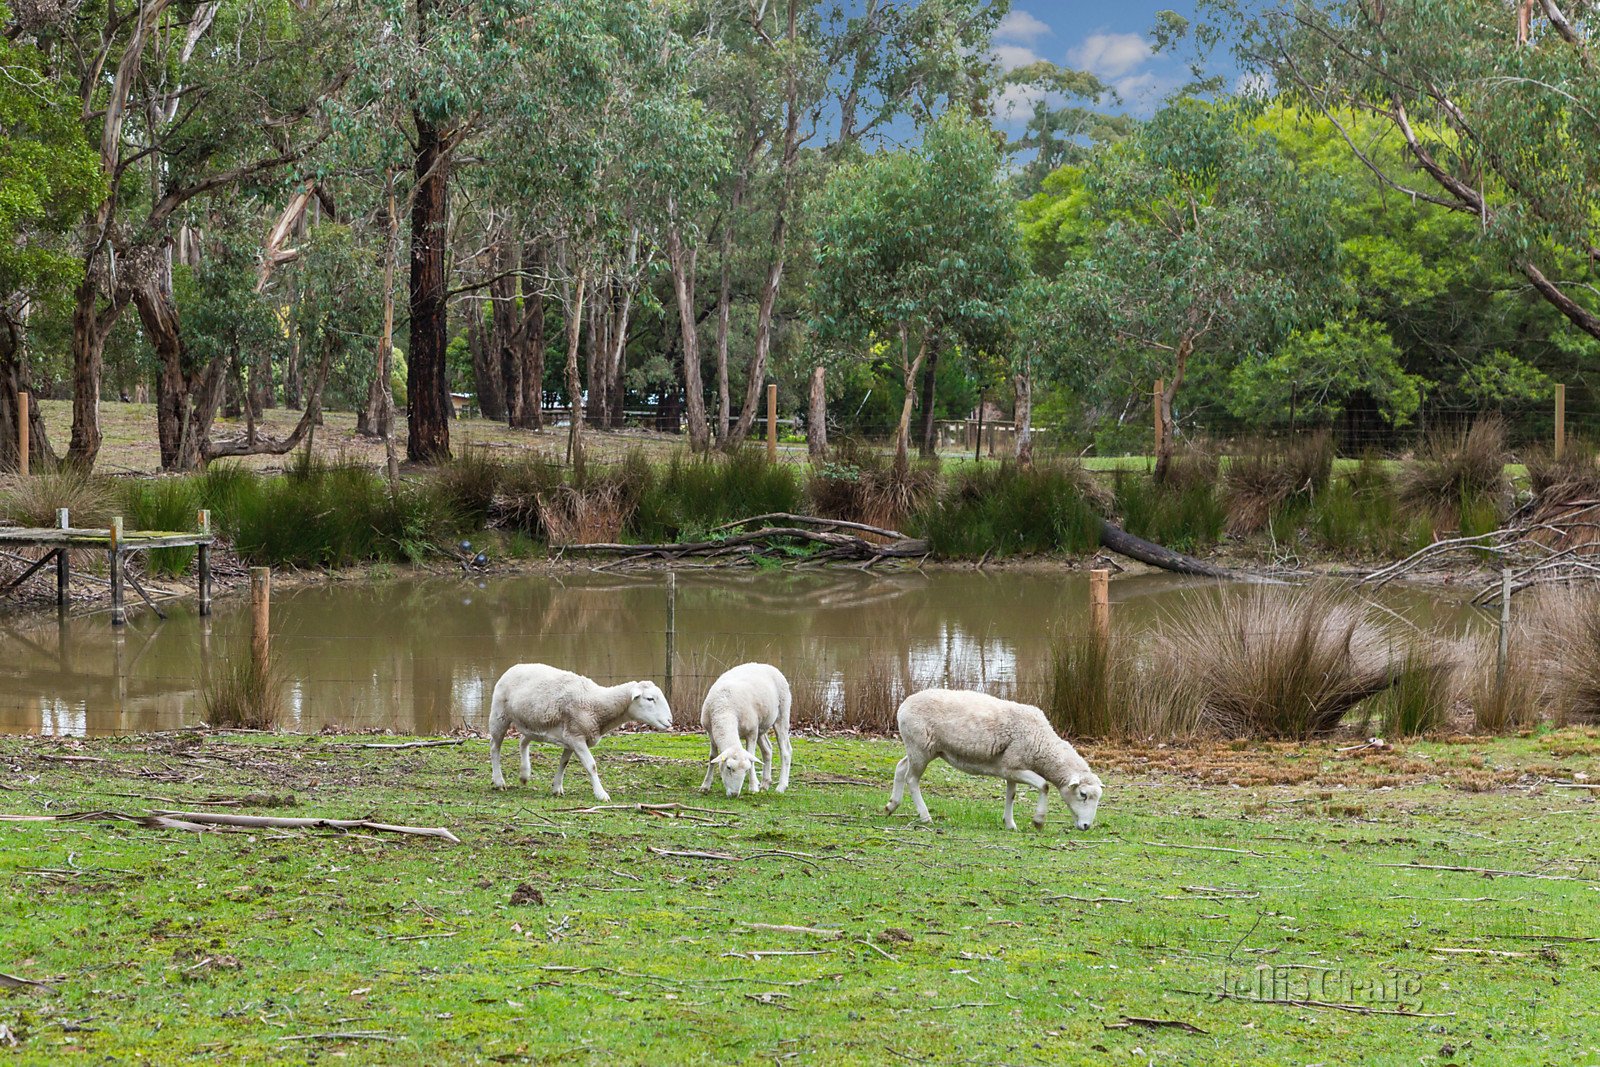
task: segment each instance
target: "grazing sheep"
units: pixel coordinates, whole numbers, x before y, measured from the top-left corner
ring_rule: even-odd
[[[790,775],[791,749],[789,730],[792,696],[788,681],[777,668],[761,663],[745,663],[725,671],[709,689],[701,711],[701,724],[709,736],[711,754],[701,792],[711,789],[713,773],[719,770],[728,796],[739,796],[747,774],[751,774],[751,792],[759,792],[763,783],[753,774],[755,763],[754,749],[759,744],[767,789],[773,786],[773,749],[767,732],[775,731],[782,763],[777,792],[785,792]]]
[[[522,664],[509,668],[497,682],[493,694],[489,722],[493,786],[505,788],[501,765],[501,745],[510,724],[515,723],[520,737],[521,781],[526,784],[530,777],[530,743],[535,740],[557,743],[564,747],[554,778],[553,793],[564,794],[563,775],[570,757],[576,754],[591,783],[595,798],[602,803],[610,798],[600,782],[589,746],[630,718],[662,731],[672,727],[671,711],[664,695],[654,682],[640,681],[605,687],[584,676],[543,664]]]
[[[1015,830],[1013,807],[1017,783],[1040,790],[1033,821],[1036,828],[1043,828],[1049,787],[1053,785],[1065,796],[1080,831],[1092,826],[1104,786],[1071,744],[1060,738],[1039,708],[1003,700],[979,692],[930,689],[909,696],[898,708],[897,721],[907,754],[897,765],[887,813],[897,810],[908,784],[920,822],[932,822],[920,791],[920,778],[927,764],[937,757],[965,773],[1003,778],[1006,782],[1005,828]]]

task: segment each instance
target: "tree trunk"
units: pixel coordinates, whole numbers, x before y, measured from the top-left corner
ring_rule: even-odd
[[[813,463],[825,460],[827,453],[825,367],[819,364],[813,367],[809,382],[807,431],[808,453]]]
[[[495,350],[497,340],[492,329],[486,329],[483,322],[482,307],[476,300],[471,303],[469,326],[469,347],[471,351],[476,399],[481,417],[493,421],[501,421],[507,417],[500,356]]]
[[[368,428],[364,431],[377,436],[388,442],[393,433],[393,406],[392,372],[395,264],[398,244],[398,220],[392,171],[386,177],[387,209],[385,219],[386,238],[383,255],[382,324],[373,374],[362,418]]]
[[[597,280],[590,295],[587,322],[586,382],[587,388],[584,404],[585,421],[592,427],[603,427],[605,423],[605,397],[604,353],[607,347],[604,327],[609,324],[609,316],[605,311],[605,305],[610,297],[609,280],[603,277]]]
[[[748,436],[759,408],[765,380],[765,369],[770,350],[776,300],[784,271],[788,217],[793,198],[798,151],[799,83],[793,52],[797,39],[797,23],[799,0],[788,0],[786,41],[791,51],[785,79],[785,129],[779,165],[781,180],[777,209],[771,238],[772,256],[758,305],[755,344],[748,375],[745,398],[737,424],[730,433],[727,447],[734,447]]]
[[[909,431],[912,408],[916,395],[915,388],[918,374],[929,349],[929,336],[924,334],[914,359],[909,359],[909,343],[906,329],[902,326],[900,333],[904,394],[902,408],[897,427],[896,444],[895,473],[903,475],[909,468]]]
[[[1016,399],[1014,415],[1015,431],[1015,457],[1019,466],[1025,468],[1031,467],[1033,456],[1033,441],[1031,421],[1032,407],[1032,390],[1031,369],[1025,366],[1023,372],[1015,375],[1013,380]]]
[[[9,315],[0,314],[0,471],[16,471],[19,466],[18,434],[19,426],[18,392],[31,391],[25,348],[20,327]],[[37,472],[54,463],[57,457],[50,445],[36,396],[32,396],[29,411],[29,457],[31,470]]]
[[[737,176],[722,231],[720,255],[720,278],[717,307],[716,360],[717,413],[715,431],[717,445],[721,449],[727,450],[731,423],[731,398],[728,373],[728,353],[731,322],[732,259],[735,221],[742,206],[750,172],[754,165],[759,139],[752,134],[744,165]]]
[[[683,376],[691,450],[698,453],[710,448],[710,433],[705,410],[698,341],[698,331],[694,308],[694,294],[696,250],[684,248],[681,233],[675,225],[667,227],[667,252],[679,317]],[[752,399],[747,406],[752,412],[755,403]],[[741,425],[745,422],[744,415],[748,413],[741,413]]]
[[[67,462],[86,471],[93,468],[102,440],[98,418],[105,341],[128,300],[125,292],[116,293],[105,309],[98,309],[97,288],[91,277],[86,276],[77,289],[73,320],[73,419]]]
[[[1160,409],[1158,416],[1162,430],[1153,477],[1156,482],[1165,483],[1168,477],[1175,446],[1175,421],[1173,413],[1173,401],[1184,379],[1188,359],[1192,353],[1193,345],[1192,337],[1186,333],[1180,338],[1175,355],[1173,375],[1165,386],[1160,399]]]
[[[448,316],[445,266],[448,214],[448,159],[440,129],[419,110],[414,115],[416,131],[415,180],[411,220],[410,288],[410,322],[408,364],[408,393],[409,409],[407,458],[413,462],[434,463],[450,459],[449,410],[446,358]],[[437,0],[416,0],[419,19],[419,38],[426,44],[426,25]]]
[[[522,385],[521,420],[517,425],[522,428],[538,430],[543,428],[542,408],[546,353],[543,282],[538,276],[542,261],[536,252],[530,249],[524,252],[522,287],[523,298],[522,321],[518,330],[516,347],[521,365],[520,378]]]
[[[581,470],[583,463],[581,431],[583,422],[582,383],[579,367],[579,353],[583,319],[586,276],[584,268],[579,267],[575,281],[569,283],[570,295],[566,310],[566,342],[565,384],[569,395],[569,427],[567,451],[567,461],[577,470]]]
[[[490,303],[490,348],[493,372],[498,374],[503,400],[504,418],[509,426],[515,427],[523,422],[522,407],[524,396],[522,381],[522,364],[516,338],[518,324],[515,305],[516,278],[511,272],[515,266],[515,251],[503,237],[498,242],[492,265],[495,275],[488,288]]]
[[[935,454],[935,409],[936,375],[938,356],[938,348],[933,348],[929,352],[922,374],[921,389],[922,421],[920,437],[920,455],[925,459],[932,459]]]
[[[222,399],[226,383],[226,357],[213,358],[204,366],[193,370],[182,332],[180,318],[172,291],[170,269],[164,255],[158,255],[159,264],[136,282],[132,298],[158,362],[157,395],[158,447],[163,471],[190,471],[198,468],[205,458],[211,426]]]

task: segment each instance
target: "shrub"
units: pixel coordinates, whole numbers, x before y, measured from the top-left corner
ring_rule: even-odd
[[[803,495],[798,468],[789,464],[768,462],[761,451],[744,447],[729,455],[694,458],[674,457],[668,467],[643,481],[637,512],[632,519],[633,532],[644,541],[701,540],[717,526],[768,513],[790,513],[802,510]]]
[[[807,494],[813,510],[818,516],[848,520],[897,530],[938,491],[940,483],[939,470],[933,466],[913,467],[897,472],[888,458],[861,442],[847,440],[836,448],[831,461],[813,469],[807,485]]]
[[[1117,510],[1128,532],[1177,551],[1190,552],[1204,551],[1220,540],[1226,515],[1213,483],[1200,482],[1175,488],[1159,485],[1143,473],[1119,470],[1114,473],[1114,497]]]
[[[169,532],[188,532],[197,529],[197,513],[200,505],[197,480],[189,477],[165,477],[153,479],[134,479],[125,483],[126,522],[129,529]],[[148,554],[147,566],[151,573],[175,576],[184,573],[195,556],[195,549],[190,547],[151,550]]]
[[[110,481],[70,465],[61,464],[37,472],[25,479],[19,478],[11,489],[0,495],[0,516],[24,526],[54,528],[57,524],[57,509],[69,508],[69,520],[73,526],[94,528],[108,526],[117,495]]]
[[[1389,687],[1392,677],[1387,637],[1365,606],[1350,598],[1324,590],[1256,587],[1243,595],[1189,598],[1156,632],[1159,666],[1191,688],[1207,725],[1229,736],[1307,739],[1332,730],[1351,707]]]
[[[943,492],[914,516],[910,526],[928,539],[933,553],[941,558],[976,557],[989,552],[998,557],[1021,553],[1067,552],[1080,554],[1094,551],[1100,544],[1101,516],[1087,500],[1087,477],[1078,466],[1064,463],[1039,464],[1025,469],[1005,462],[997,466],[975,466],[962,469],[947,482]]]
[[[1504,423],[1497,417],[1481,417],[1464,431],[1431,434],[1419,456],[1405,466],[1398,481],[1400,501],[1433,519],[1436,529],[1457,529],[1465,523],[1481,527],[1487,509],[1492,507],[1497,518],[1506,493],[1505,465],[1507,458]]]
[[[1331,436],[1326,431],[1294,438],[1277,447],[1252,447],[1232,458],[1226,470],[1224,495],[1228,511],[1228,533],[1237,536],[1254,533],[1266,525],[1273,514],[1293,502],[1303,503],[1312,500],[1327,486],[1332,469],[1334,454]]]
[[[467,445],[457,457],[437,468],[432,475],[434,489],[441,495],[441,504],[457,517],[463,529],[480,529],[488,525],[503,472],[503,465],[492,457],[486,448]]]

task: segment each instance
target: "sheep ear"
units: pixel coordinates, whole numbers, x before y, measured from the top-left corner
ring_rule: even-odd
[[[709,761],[712,766],[721,766],[738,750],[734,748],[730,748],[724,750]]]
[[[645,683],[641,682],[633,682],[631,689],[631,699],[636,699],[645,693]]]
[[[1082,775],[1078,773],[1074,773],[1067,783],[1067,789],[1075,788],[1079,786],[1083,780]]]

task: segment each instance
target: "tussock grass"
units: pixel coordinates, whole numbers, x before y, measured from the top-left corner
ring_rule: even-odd
[[[533,538],[549,542],[549,534],[543,525],[539,503],[540,497],[551,497],[565,485],[565,471],[558,461],[548,455],[526,455],[502,467],[499,473],[494,509],[500,523]]]
[[[125,502],[125,521],[130,529],[162,531],[191,531],[197,529],[197,515],[200,505],[199,480],[191,477],[162,477],[148,480],[131,480],[126,483]],[[148,554],[148,568],[154,574],[176,576],[185,572],[195,555],[195,549],[190,547],[151,550]]]
[[[458,517],[466,529],[481,529],[489,524],[505,467],[482,446],[468,445],[451,461],[436,468],[432,476],[434,490],[439,493],[445,506]]]
[[[927,537],[934,555],[943,558],[1058,552],[1082,554],[1094,551],[1099,546],[1101,517],[1090,501],[1091,490],[1087,477],[1077,465],[1053,461],[1024,469],[1008,463],[960,469],[948,482],[942,492],[912,518],[912,529]]]
[[[67,464],[61,464],[35,472],[27,479],[18,478],[12,488],[0,494],[0,517],[28,527],[56,527],[57,510],[64,507],[70,510],[69,521],[76,527],[98,527],[108,525],[118,501],[118,495],[111,481]]]
[[[251,655],[229,658],[205,683],[202,692],[207,723],[214,728],[272,729],[282,720],[282,686],[269,666],[264,672]]]
[[[631,531],[642,541],[700,540],[717,526],[762,514],[779,512],[792,513],[803,509],[804,491],[798,467],[784,463],[769,463],[761,450],[743,447],[730,455],[695,458],[676,457],[663,469],[641,464],[646,474],[636,513],[630,518]]]
[[[1562,725],[1572,722],[1600,722],[1600,595],[1590,590],[1557,589],[1544,591],[1529,605],[1521,609],[1531,620],[1545,673],[1549,679],[1549,699],[1556,723]]]
[[[1042,707],[1057,733],[1069,738],[1100,738],[1126,735],[1131,725],[1129,711],[1136,698],[1137,686],[1120,648],[1113,649],[1113,639],[1103,639],[1087,626],[1076,626],[1057,633],[1052,640],[1050,667],[1051,685]]]
[[[536,499],[541,527],[546,533],[550,545],[559,546],[618,542],[632,509],[624,487],[616,483],[596,482],[584,487],[561,486],[547,494],[540,494]]]
[[[1479,417],[1466,430],[1431,434],[1417,458],[1405,465],[1397,482],[1400,502],[1433,519],[1436,530],[1459,529],[1465,534],[1480,532],[1486,523],[1497,522],[1507,491],[1504,467],[1508,457],[1504,422],[1497,417]]]
[[[1377,720],[1383,736],[1393,738],[1412,738],[1436,733],[1446,726],[1456,693],[1455,665],[1430,641],[1418,638],[1405,651],[1393,675],[1393,685],[1373,701]]]
[[[1218,495],[1214,479],[1187,481],[1169,476],[1167,483],[1158,484],[1142,473],[1117,470],[1113,477],[1115,506],[1128,532],[1181,552],[1200,552],[1214,546],[1221,537],[1226,519],[1226,511]],[[1173,469],[1180,467],[1175,456]]]
[[[1260,531],[1273,515],[1291,502],[1310,502],[1327,486],[1333,466],[1334,450],[1331,436],[1325,431],[1294,438],[1276,445],[1253,446],[1231,458],[1224,475],[1224,497],[1228,513],[1227,528],[1230,535],[1241,536]]]
[[[1204,725],[1227,736],[1304,739],[1331,732],[1351,708],[1386,689],[1393,679],[1389,637],[1367,608],[1350,598],[1322,589],[1257,587],[1240,596],[1192,597],[1163,623],[1156,632],[1157,669],[1184,681],[1200,704]]]
[[[864,523],[892,529],[901,529],[911,515],[921,509],[939,492],[940,476],[936,466],[915,466],[896,471],[891,459],[858,441],[846,440],[834,449],[831,461],[813,468],[807,483],[807,496],[815,513],[820,516]]]

